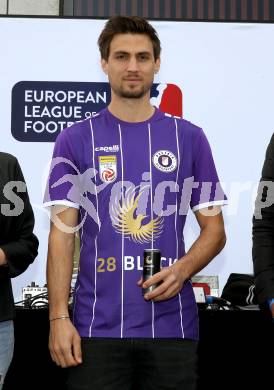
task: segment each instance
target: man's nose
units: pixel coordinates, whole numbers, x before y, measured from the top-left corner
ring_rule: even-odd
[[[136,58],[132,56],[133,57],[130,57],[128,64],[127,70],[130,71],[137,71],[138,69],[137,59]]]

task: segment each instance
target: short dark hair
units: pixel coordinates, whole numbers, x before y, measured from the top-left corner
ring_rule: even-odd
[[[101,56],[101,58],[107,61],[109,56],[110,44],[115,35],[128,33],[133,34],[143,34],[147,35],[150,39],[152,43],[153,47],[154,59],[158,59],[160,56],[161,48],[160,41],[157,34],[156,30],[143,18],[136,16],[114,16],[109,19],[106,23],[104,28],[101,33],[98,39],[98,44]]]

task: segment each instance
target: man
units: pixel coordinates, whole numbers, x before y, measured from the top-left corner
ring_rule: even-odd
[[[117,16],[108,21],[98,40],[103,70],[108,77],[111,88],[111,101],[108,107],[92,117],[64,130],[56,140],[45,205],[54,207],[50,234],[47,272],[50,308],[50,332],[49,345],[52,358],[61,367],[71,366],[68,382],[68,389],[131,389],[133,385],[138,389],[194,389],[196,378],[196,350],[198,334],[197,310],[190,277],[202,269],[224,247],[225,237],[222,215],[218,207],[225,202],[224,194],[218,186],[218,179],[209,145],[201,129],[186,121],[165,115],[150,104],[150,90],[154,76],[160,68],[160,42],[155,30],[143,18]],[[189,196],[191,205],[201,228],[200,236],[186,255],[182,237],[189,198],[183,188],[183,181],[195,188]],[[75,289],[72,323],[69,318],[68,305],[74,246],[74,230],[79,222],[81,243],[79,271]],[[144,283],[140,277],[144,249],[160,249],[163,269]],[[206,197],[201,194],[202,181],[213,186]],[[142,290],[156,283],[160,284],[155,290],[142,296]],[[204,215],[210,209],[213,216]]]
[[[258,301],[262,308],[267,306],[271,312],[274,321],[274,203],[273,198],[274,192],[274,136],[273,134],[268,146],[262,172],[255,210],[255,214],[253,218],[253,256],[255,283]]]
[[[38,244],[38,240],[33,233],[34,223],[34,216],[26,189],[26,186],[22,172],[18,162],[16,158],[9,154],[0,152],[0,259],[0,390],[2,389],[5,376],[12,358],[14,341],[13,322],[15,313],[11,281],[11,279],[23,273],[34,260],[37,255]]]

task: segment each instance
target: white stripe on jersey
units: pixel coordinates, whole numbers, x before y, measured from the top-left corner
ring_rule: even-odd
[[[178,206],[176,189],[178,185],[178,177],[180,165],[180,153],[178,137],[178,126],[177,121],[178,120],[174,119],[175,123],[176,134],[177,152],[177,160],[178,158],[177,165],[176,182],[175,186],[176,202],[175,222],[175,226],[176,244],[176,257],[178,261],[179,252],[178,251],[178,239],[177,224]],[[182,332],[182,336],[184,339],[184,332],[182,314],[182,309],[181,294],[179,293],[178,295],[180,307],[181,328]]]
[[[95,283],[94,288],[94,300],[92,310],[92,318],[89,330],[89,337],[91,337],[91,332],[93,323],[95,316],[95,308],[97,297],[97,290],[96,292],[97,286],[97,274],[96,270],[97,262],[97,238],[98,234],[96,234],[95,239],[95,251],[94,272]],[[95,150],[94,139],[93,128],[91,118],[89,122],[90,124],[91,135],[92,141],[92,148],[93,166],[95,170]],[[99,232],[100,231],[100,227],[101,225],[99,219],[99,209],[98,200],[97,187],[95,184],[96,202],[96,210],[98,221]],[[96,178],[95,176],[95,180],[96,182]]]
[[[75,310],[77,302],[77,294],[80,287],[80,284],[75,291],[74,304],[73,310],[72,321],[74,325],[75,314]]]
[[[81,234],[80,232],[79,237],[81,244],[79,250],[79,257],[78,272],[80,272],[80,266],[81,268],[80,262],[81,254],[83,246],[83,236],[84,226],[84,222],[80,230]],[[80,207],[79,211],[81,219],[81,223],[85,217],[83,217],[82,212],[83,214],[83,209],[81,208]]]
[[[124,293],[123,289],[124,285],[124,275],[123,271],[124,267],[124,226],[122,226],[122,248],[121,267],[121,316],[121,333],[120,337],[123,338],[123,326],[124,308],[123,306],[124,302]],[[123,153],[122,140],[121,127],[119,123],[118,125],[119,131],[120,145],[121,165],[121,170],[122,194],[123,196],[124,178],[124,166]]]
[[[151,222],[153,219],[153,196],[152,192],[153,192],[152,172],[152,162],[151,143],[151,133],[150,122],[148,125],[149,145],[149,156],[150,176],[150,193],[151,213]],[[154,303],[155,302],[151,301],[152,307],[152,338],[156,337],[155,336],[155,330],[154,307]],[[154,243],[153,228],[152,230],[151,249],[154,249]]]
[[[153,191],[152,172],[152,162],[151,143],[151,133],[150,122],[148,125],[149,144],[149,157],[150,175],[150,194],[151,212],[151,222],[153,219],[153,196],[152,191]],[[154,249],[154,229],[152,229],[151,250],[152,249]]]

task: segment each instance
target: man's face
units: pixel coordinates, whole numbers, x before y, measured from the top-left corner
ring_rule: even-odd
[[[144,34],[119,34],[115,35],[111,42],[110,46],[109,57],[107,61],[103,59],[101,61],[103,70],[108,76],[112,91],[118,96],[124,98],[133,98],[138,99],[149,93],[154,78],[154,74],[159,70],[160,64],[160,59],[154,59],[153,48],[152,42],[148,36]]]

